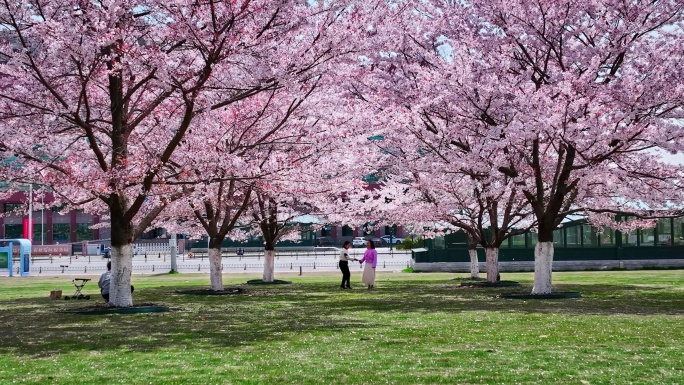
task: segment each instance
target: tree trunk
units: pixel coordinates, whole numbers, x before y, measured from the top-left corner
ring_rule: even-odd
[[[111,258],[112,266],[110,282],[110,288],[109,305],[119,307],[129,307],[133,306],[131,287],[131,283],[133,248],[132,243],[134,239],[134,234],[131,222],[126,220],[123,208],[126,204],[124,199],[114,195],[112,199],[114,203],[110,204],[111,226]]]
[[[109,305],[119,307],[129,307],[133,306],[131,287],[132,259],[133,253],[132,245],[129,243],[122,246],[116,246],[112,245],[111,254],[112,267],[110,284]]]
[[[210,278],[211,290],[216,291],[223,291],[224,289],[222,278],[221,261],[222,263],[221,248],[220,243],[218,247],[213,247],[209,248],[208,255],[210,266]]]
[[[498,261],[499,253],[499,248],[485,248],[486,260],[486,264],[487,282],[494,283],[498,281],[499,277]]]
[[[538,242],[535,248],[535,261],[534,284],[532,291],[532,294],[551,294],[552,288],[552,268],[554,249],[553,242]]]
[[[470,268],[471,278],[476,279],[480,278],[479,275],[479,263],[476,249],[468,249],[468,251],[470,258]]]
[[[262,280],[265,282],[274,282],[274,273],[275,249],[266,249],[265,252],[264,267]]]

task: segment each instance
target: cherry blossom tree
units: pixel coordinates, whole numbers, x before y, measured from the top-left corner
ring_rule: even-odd
[[[598,214],[605,219],[605,213],[630,212],[643,216],[654,210],[666,211],[682,206],[682,168],[668,165],[649,150],[681,151],[684,147],[684,131],[676,120],[682,117],[683,89],[672,91],[672,86],[683,74],[672,58],[674,52],[681,52],[684,47],[684,5],[676,1],[619,3],[610,1],[588,4],[560,1],[553,4],[534,4],[527,2],[492,2],[475,9],[482,17],[480,25],[491,25],[495,30],[501,51],[491,58],[498,61],[500,73],[507,72],[506,91],[514,94],[509,106],[516,112],[511,122],[523,129],[523,135],[506,134],[506,150],[522,155],[523,162],[500,168],[501,172],[519,180],[523,191],[537,219],[539,242],[535,249],[535,277],[534,294],[551,293],[551,269],[553,254],[553,232],[569,214],[585,213],[596,224]],[[502,119],[493,117],[492,128]],[[505,56],[507,64],[500,66]]]
[[[200,186],[191,189],[167,208],[166,215],[162,214],[156,223],[176,233],[181,232],[194,236],[206,234],[209,238],[208,251],[208,257],[210,265],[210,289],[216,291],[223,291],[221,243],[228,237],[234,238],[240,236],[239,222],[247,209],[251,196],[251,185],[249,181],[234,176],[211,183],[200,182]]]
[[[476,277],[480,274],[475,245],[480,244],[486,249],[488,280],[493,283],[498,277],[498,249],[505,240],[514,235],[523,233],[534,224],[530,209],[514,179],[496,170],[514,158],[515,154],[500,154],[496,145],[491,144],[499,139],[489,137],[487,124],[480,115],[471,117],[470,106],[447,102],[446,98],[452,90],[447,87],[436,93],[435,88],[453,86],[444,74],[448,66],[458,67],[465,63],[465,58],[455,59],[436,44],[421,44],[413,38],[410,26],[428,23],[423,13],[414,12],[415,8],[406,7],[408,14],[398,18],[404,21],[400,30],[408,38],[396,39],[395,22],[378,24],[378,33],[367,47],[368,60],[354,67],[355,75],[350,77],[348,98],[363,116],[375,115],[370,133],[383,140],[371,141],[376,151],[366,162],[366,172],[378,174],[379,191],[372,192],[382,199],[365,200],[363,190],[351,202],[363,202],[367,211],[364,215],[417,229],[430,228],[437,222],[442,230],[466,232],[470,240],[468,247],[471,261],[471,276]],[[460,85],[459,92],[471,91]],[[438,79],[443,82],[436,85],[432,79]],[[464,94],[463,100],[473,96]]]
[[[510,178],[529,204],[537,224],[539,242],[535,248],[535,294],[550,294],[554,231],[568,215],[587,215],[592,223],[619,226],[610,219],[611,214],[629,212],[645,219],[661,209],[660,216],[682,207],[682,168],[664,163],[655,151],[681,152],[684,145],[682,125],[682,69],[676,62],[684,48],[683,5],[677,0],[651,2],[581,1],[515,1],[458,2],[424,1],[409,2],[400,25],[403,32],[370,59],[372,64],[358,68],[359,75],[382,101],[384,115],[402,127],[420,127],[421,114],[446,106],[450,123],[436,132],[428,126],[423,129],[448,139],[445,144],[476,156],[489,155],[487,166]],[[477,151],[467,146],[473,136],[487,142]],[[627,226],[644,226],[649,222],[635,221]]]
[[[202,123],[211,120],[210,116],[235,103],[295,82],[326,61],[335,47],[324,31],[344,8],[333,2],[317,5],[291,0],[246,0],[209,2],[123,1],[25,1],[3,2],[0,8],[3,44],[0,48],[0,117],[4,135],[0,147],[5,157],[15,156],[22,161],[22,169],[4,168],[4,179],[17,179],[19,174],[47,185],[64,201],[94,212],[108,212],[112,232],[112,283],[110,305],[131,307],[130,278],[132,266],[132,242],[170,202],[179,198],[178,189],[164,182],[177,179],[185,159],[175,155],[186,137],[203,134]]]
[[[275,244],[281,240],[299,238],[298,226],[290,221],[295,217],[321,206],[315,202],[327,202],[333,191],[345,186],[336,167],[347,157],[340,149],[349,133],[344,124],[348,119],[337,95],[339,88],[335,66],[353,56],[358,49],[349,39],[349,23],[354,14],[348,16],[346,8],[339,12],[316,13],[318,25],[325,27],[310,31],[298,31],[309,33],[317,53],[308,60],[298,64],[297,71],[288,83],[281,82],[277,87],[226,107],[203,122],[203,135],[185,139],[183,150],[175,153],[182,159],[177,181],[170,183],[179,186],[195,185],[185,199],[179,201],[169,218],[171,223],[178,223],[178,216],[182,215],[184,227],[194,222],[209,238],[209,251],[211,286],[213,290],[222,290],[221,265],[221,243],[230,234],[232,239],[245,237],[243,229],[250,226],[264,238],[266,251],[264,281],[273,281],[274,254]],[[341,181],[321,187],[321,179]]]
[[[194,233],[209,235],[209,251],[211,290],[223,290],[221,271],[221,245],[227,236],[242,237],[242,228],[251,224],[255,214],[262,215],[258,222],[266,240],[266,250],[272,250],[276,241],[284,236],[285,220],[280,227],[269,222],[269,210],[278,210],[270,205],[274,200],[263,196],[263,186],[279,186],[278,181],[295,169],[300,172],[299,166],[310,157],[328,150],[325,141],[333,137],[324,131],[326,139],[320,138],[322,117],[311,112],[321,107],[322,101],[317,97],[323,82],[322,75],[305,78],[298,84],[261,93],[245,101],[237,102],[215,115],[215,119],[203,123],[204,136],[189,137],[183,141],[184,147],[175,154],[185,159],[177,180],[168,184],[177,185],[181,191],[192,185],[188,192],[174,204],[159,224],[169,228],[194,228]],[[261,206],[256,212],[249,211],[252,201]],[[252,193],[257,186],[260,193]]]
[[[277,242],[288,239],[297,240],[300,233],[300,229],[298,225],[291,222],[295,217],[299,216],[301,212],[296,209],[297,202],[276,197],[262,190],[255,192],[250,213],[253,219],[253,225],[258,228],[260,234],[264,240],[264,265],[262,279],[263,282],[273,282],[275,278],[274,272],[275,268],[275,246]]]
[[[469,151],[456,146],[445,145],[444,131],[436,125],[437,119],[433,118],[422,122],[429,127],[429,135],[424,135],[425,126],[402,129],[395,127],[385,133],[383,142],[389,145],[380,147],[385,159],[382,173],[386,175],[377,193],[384,199],[374,200],[374,212],[383,212],[382,216],[421,232],[426,228],[434,228],[436,223],[443,231],[464,231],[468,237],[468,250],[471,262],[471,277],[479,278],[479,267],[476,250],[476,245],[481,244],[485,250],[488,282],[495,282],[498,276],[498,251],[502,243],[511,236],[524,233],[534,224],[531,211],[514,180],[492,169],[491,157],[497,155],[482,149],[475,150],[481,144],[473,138],[463,144]],[[476,154],[480,155],[477,159],[472,157]]]
[[[479,278],[479,264],[476,247],[480,244],[485,249],[487,281],[491,283],[496,282],[499,276],[498,257],[501,244],[512,236],[526,232],[535,223],[530,220],[531,213],[525,201],[520,198],[521,193],[513,186],[501,186],[488,180],[475,183],[468,177],[450,175],[446,172],[447,178],[442,182],[435,184],[436,179],[430,176],[429,181],[420,181],[419,194],[416,201],[422,200],[421,204],[412,204],[413,208],[442,222],[448,223],[453,230],[461,230],[466,233],[468,241],[468,251],[471,263],[471,278]],[[465,184],[464,190],[457,187],[459,183]]]
[[[264,240],[265,257],[262,281],[273,282],[274,278],[275,248],[279,241],[289,240],[300,241],[301,225],[293,220],[303,215],[315,215],[324,218],[336,212],[336,206],[331,203],[344,194],[349,185],[346,172],[335,173],[337,159],[341,159],[345,154],[340,149],[344,139],[333,127],[320,127],[321,119],[314,119],[316,124],[299,131],[299,137],[290,136],[291,141],[274,144],[271,148],[268,161],[264,162],[263,169],[271,167],[276,171],[269,173],[269,178],[263,178],[255,183],[250,207],[248,213],[253,233],[258,233]]]

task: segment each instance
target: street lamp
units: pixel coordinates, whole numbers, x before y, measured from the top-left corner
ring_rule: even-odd
[[[393,249],[393,240],[394,228],[395,227],[391,226],[389,228],[389,237],[390,251],[394,250]]]

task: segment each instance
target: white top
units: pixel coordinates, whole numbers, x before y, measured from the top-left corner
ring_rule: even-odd
[[[100,278],[98,284],[101,290],[102,295],[103,294],[108,294],[110,290],[111,271],[106,271],[108,272],[103,273]]]
[[[340,251],[339,260],[342,261],[348,261],[352,260],[352,257],[350,257],[348,249],[342,248]]]

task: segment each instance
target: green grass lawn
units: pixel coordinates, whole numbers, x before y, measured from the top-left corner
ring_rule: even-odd
[[[555,291],[580,291],[583,298],[559,300],[516,300],[495,298],[500,292],[530,292],[532,273],[504,274],[502,279],[522,282],[521,288],[482,289],[462,288],[452,279],[466,274],[380,274],[374,292],[361,289],[359,273],[353,272],[354,291],[340,291],[337,274],[299,276],[279,274],[278,278],[294,281],[292,285],[264,286],[243,285],[248,294],[235,296],[199,296],[175,294],[176,289],[207,288],[207,275],[134,276],[135,302],[168,305],[173,311],[165,313],[94,315],[65,314],[57,311],[100,302],[95,283],[85,287],[96,301],[55,301],[48,299],[49,289],[61,289],[70,296],[74,289],[67,277],[0,278],[0,384],[19,383],[74,384],[388,384],[530,384],[684,384],[684,270],[554,273]],[[226,284],[239,285],[256,276],[226,275]]]

